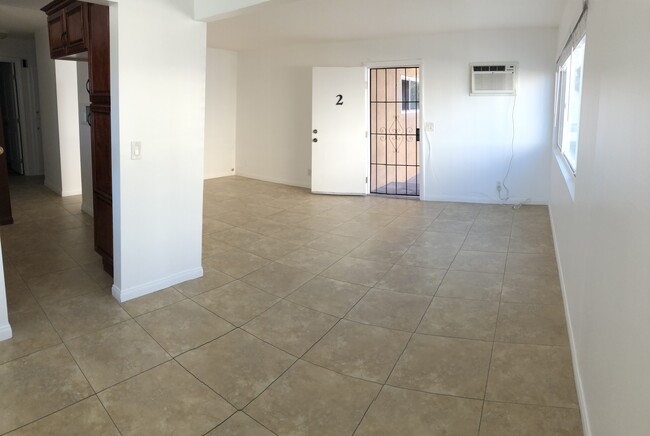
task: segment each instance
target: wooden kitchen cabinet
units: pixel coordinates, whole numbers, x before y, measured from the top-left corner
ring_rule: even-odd
[[[57,0],[45,6],[42,10],[48,14],[48,28],[50,48],[50,54],[52,59],[72,59],[83,60],[87,59],[88,45],[88,3],[70,0]]]

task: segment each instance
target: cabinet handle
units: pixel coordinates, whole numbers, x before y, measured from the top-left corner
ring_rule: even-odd
[[[61,40],[62,44],[66,45],[66,41],[67,37],[66,39],[67,32],[63,31],[65,32],[62,32],[61,36]]]
[[[86,90],[90,95],[90,81],[89,78],[86,82]]]
[[[91,119],[92,115],[92,112],[90,111],[89,110],[86,117],[86,121],[88,125],[92,127]]]

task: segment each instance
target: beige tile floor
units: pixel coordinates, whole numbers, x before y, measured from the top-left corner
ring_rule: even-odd
[[[83,435],[202,435],[578,435],[582,433],[547,208],[529,205],[516,210],[506,206],[438,203],[376,197],[315,197],[306,190],[230,176],[205,182],[203,262],[206,276],[121,305],[110,296],[110,282],[92,248],[91,219],[80,211],[80,197],[60,199],[33,179],[13,180],[12,195],[16,224],[0,229],[11,320],[16,337],[0,344],[0,433]]]

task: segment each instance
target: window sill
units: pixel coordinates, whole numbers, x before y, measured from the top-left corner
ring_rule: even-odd
[[[562,174],[567,186],[567,188],[572,200],[575,201],[575,187],[576,177],[566,160],[560,151],[554,145],[553,152],[559,168]]]

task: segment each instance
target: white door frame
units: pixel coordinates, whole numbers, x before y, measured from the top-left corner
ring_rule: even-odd
[[[426,178],[424,153],[424,142],[428,140],[427,132],[424,128],[424,107],[423,103],[424,97],[424,84],[423,64],[422,59],[406,59],[402,60],[372,61],[362,63],[366,68],[367,98],[366,121],[367,131],[369,132],[370,121],[369,117],[370,97],[370,69],[379,68],[399,68],[407,66],[419,68],[419,83],[418,85],[420,94],[419,107],[420,112],[418,121],[421,133],[420,138],[420,144],[418,149],[420,166],[419,199],[425,198],[425,182]],[[369,182],[367,185],[367,195],[370,191],[370,153],[371,139],[368,132],[367,139],[367,173]]]

